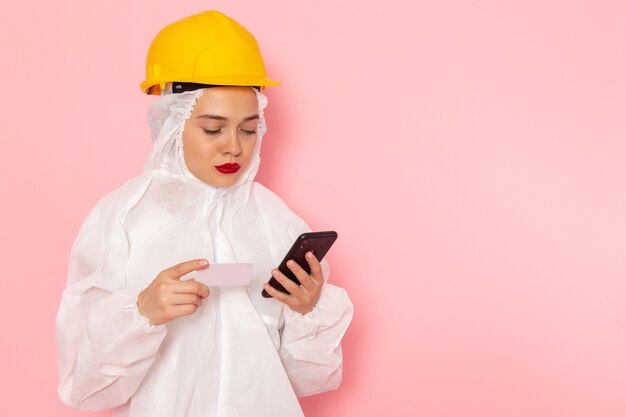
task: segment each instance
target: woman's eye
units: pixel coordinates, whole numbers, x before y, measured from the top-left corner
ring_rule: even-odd
[[[244,134],[249,135],[253,135],[257,133],[256,130],[241,129],[243,130],[241,130]]]
[[[216,130],[204,129],[203,127],[203,131],[207,134],[211,135],[215,135],[220,133],[220,129]]]

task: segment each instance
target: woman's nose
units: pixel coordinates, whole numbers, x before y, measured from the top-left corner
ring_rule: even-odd
[[[236,131],[233,132],[231,131],[226,139],[225,145],[222,152],[231,154],[235,156],[239,155],[242,151],[239,141],[238,135]]]

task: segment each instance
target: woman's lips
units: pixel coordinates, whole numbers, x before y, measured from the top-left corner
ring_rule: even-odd
[[[232,174],[237,172],[241,167],[239,164],[235,163],[226,163],[215,167],[220,173],[227,174]]]

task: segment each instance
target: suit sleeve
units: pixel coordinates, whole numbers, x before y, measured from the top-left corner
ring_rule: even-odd
[[[136,300],[141,288],[125,289],[125,270],[127,247],[124,234],[118,219],[109,205],[101,202],[90,214],[84,223],[75,242],[71,253],[67,283],[56,318],[57,360],[59,379],[58,393],[63,403],[77,409],[93,411],[116,407],[125,403],[135,391],[155,360],[160,345],[166,334],[166,327],[162,325],[154,326],[138,312]]]
[[[285,305],[283,311],[284,320],[279,353],[296,394],[301,397],[315,394],[338,388],[341,382],[343,361],[341,341],[353,316],[353,306],[345,290],[331,284],[326,283],[322,288],[320,298],[315,308],[310,312],[304,315],[293,311]]]

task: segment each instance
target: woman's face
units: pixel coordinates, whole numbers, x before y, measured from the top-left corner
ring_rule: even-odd
[[[206,89],[198,101],[190,117],[186,122],[182,138],[185,164],[191,173],[196,177],[207,184],[220,188],[231,186],[245,170],[251,159],[257,138],[257,126],[259,118],[256,94],[250,87],[227,87],[214,87]]]

